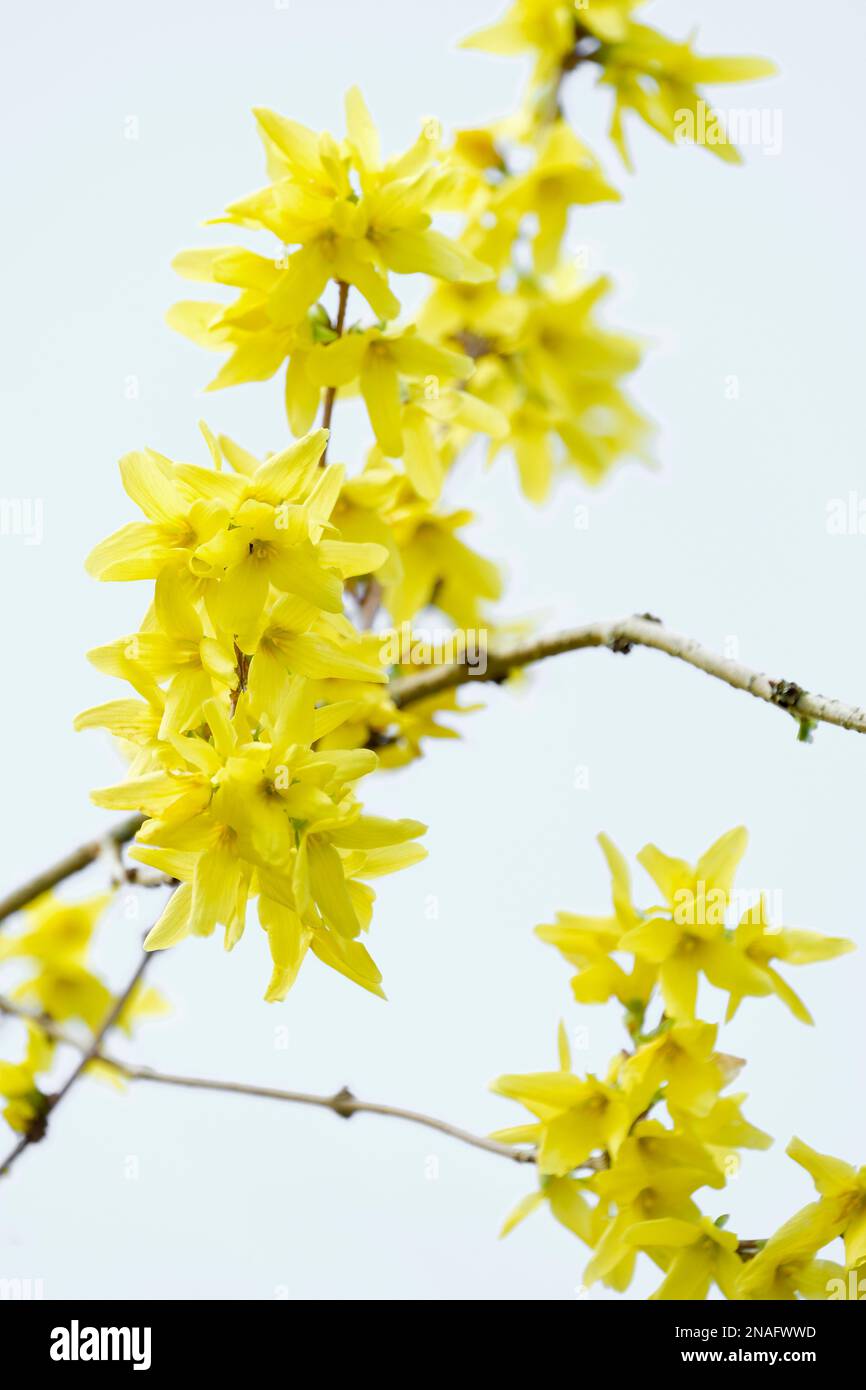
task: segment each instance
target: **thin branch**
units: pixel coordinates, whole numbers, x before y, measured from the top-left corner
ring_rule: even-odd
[[[349,283],[340,280],[337,318],[333,329],[338,339],[342,337],[345,326],[346,314],[349,292]],[[338,388],[330,385],[325,392],[321,426],[326,429],[330,430],[332,417]],[[327,444],[320,463],[325,464],[328,448]]]
[[[25,1134],[0,1166],[0,1177],[7,1176],[16,1160],[30,1144],[39,1141],[44,1135],[46,1121],[55,1111],[87,1068],[93,1061],[102,1059],[101,1046],[105,1037],[115,1025],[138,985],[152,957],[144,951],[135,971],[124,990],[118,995],[104,1020],[88,1043],[79,1048],[82,1056],[57,1093],[49,1097],[46,1111],[35,1130]],[[3,1012],[9,1012],[8,1006]]]
[[[346,1119],[362,1112],[402,1120],[434,1130],[464,1144],[524,1165],[538,1162],[535,1149],[520,1149],[471,1132],[431,1116],[403,1108],[359,1100],[346,1087],[330,1096],[160,1072],[148,1067],[126,1064],[100,1051],[97,1058],[130,1081],[142,1081],[189,1089],[275,1100],[327,1109]],[[84,1052],[84,1046],[51,1021],[14,1003],[0,994],[0,1013],[35,1023],[55,1042]],[[592,1156],[575,1170],[588,1173],[603,1171],[610,1165],[607,1153]],[[748,1239],[740,1241],[737,1253],[745,1260],[754,1258],[766,1241]],[[26,1139],[7,1161],[6,1170],[15,1156],[26,1144]],[[96,1060],[91,1049],[87,1049],[87,1061]]]
[[[802,724],[823,723],[866,734],[866,710],[806,690],[788,679],[776,679],[712,652],[693,639],[673,632],[649,614],[616,621],[598,622],[542,638],[533,638],[488,652],[485,668],[459,663],[436,667],[392,681],[388,692],[400,707],[468,683],[504,681],[513,671],[556,655],[591,648],[605,648],[624,655],[638,645],[660,651],[786,712]]]
[[[191,1089],[250,1096],[327,1109],[346,1119],[361,1113],[373,1114],[402,1120],[434,1130],[464,1144],[504,1157],[521,1164],[534,1163],[536,1158],[534,1150],[521,1150],[463,1129],[443,1120],[405,1108],[360,1100],[346,1087],[331,1096],[279,1089],[249,1084],[215,1080],[158,1072],[145,1067],[123,1068],[124,1074],[131,1079]]]
[[[64,880],[95,862],[107,847],[118,847],[132,839],[143,822],[144,816],[136,814],[116,824],[101,838],[84,844],[50,867],[35,876],[0,901],[0,922],[26,906]]]
[[[113,1068],[128,1081],[141,1081],[189,1089],[261,1098],[327,1109],[346,1119],[361,1113],[373,1114],[405,1121],[434,1130],[465,1144],[508,1159],[519,1164],[535,1163],[535,1150],[519,1149],[473,1133],[434,1117],[405,1108],[358,1100],[347,1087],[330,1096],[262,1086],[161,1072],[149,1067],[128,1064],[101,1051],[100,1042],[114,1021],[111,1017],[90,1044],[84,1044],[43,1016],[19,1006],[6,997],[0,996],[0,1013],[32,1023],[41,1028],[52,1041],[73,1048],[82,1054],[82,1059],[63,1088],[52,1103],[52,1110],[88,1064],[96,1059]],[[14,1153],[0,1171],[8,1171]],[[126,1000],[122,998],[114,1020]],[[597,1165],[591,1162],[585,1166],[594,1169]],[[26,1139],[19,1150],[27,1145]]]
[[[529,639],[488,651],[485,668],[459,663],[434,667],[392,681],[387,689],[399,708],[460,686],[480,682],[502,683],[511,673],[551,657],[590,648],[603,648],[624,655],[637,646],[655,649],[784,711],[802,726],[822,723],[866,734],[866,710],[806,690],[788,679],[776,679],[709,650],[693,639],[673,632],[648,614],[616,621],[596,622],[545,637]],[[87,843],[0,901],[0,922],[66,878],[91,864],[102,850],[106,840]],[[131,840],[144,819],[137,815],[116,824],[106,838],[118,845]]]

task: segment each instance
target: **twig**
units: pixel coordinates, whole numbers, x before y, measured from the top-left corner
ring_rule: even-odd
[[[4,920],[27,905],[62,881],[92,864],[107,846],[119,846],[131,840],[143,822],[144,817],[137,814],[118,823],[108,831],[104,837],[86,843],[34,877],[0,901],[0,923]]]
[[[144,951],[133,975],[124,990],[117,997],[103,1022],[86,1045],[80,1046],[81,1058],[56,1094],[49,1097],[45,1114],[40,1119],[38,1127],[34,1132],[26,1133],[0,1166],[0,1177],[7,1176],[16,1160],[30,1144],[42,1139],[44,1134],[46,1121],[54,1112],[90,1064],[96,1060],[101,1060],[101,1044],[108,1033],[114,1026],[138,985],[152,956]],[[8,1006],[3,1012],[9,1012]]]
[[[440,666],[395,680],[389,687],[389,694],[400,707],[471,682],[503,682],[511,672],[556,655],[600,646],[624,655],[637,646],[649,647],[682,661],[731,686],[786,711],[800,723],[819,722],[866,734],[866,710],[805,690],[792,681],[773,678],[710,651],[691,638],[672,632],[650,615],[609,622],[598,622],[542,638],[534,638],[489,652],[485,669],[461,663]]]
[[[650,615],[609,622],[597,622],[541,638],[533,638],[488,652],[485,668],[459,663],[436,666],[392,681],[387,690],[399,708],[466,684],[482,682],[502,683],[514,671],[558,655],[590,648],[603,648],[625,655],[636,646],[651,648],[664,653],[788,713],[802,726],[823,723],[860,733],[866,733],[866,710],[823,695],[808,692],[792,681],[773,678],[710,651],[691,638],[672,632]],[[0,900],[0,922],[66,878],[91,864],[102,850],[104,840],[86,844]],[[137,815],[118,823],[107,835],[111,841],[121,845],[132,838],[144,819]]]
[[[337,338],[342,337],[345,325],[346,314],[349,292],[349,283],[340,280],[337,317],[334,329]],[[321,425],[326,429],[330,430],[337,390],[336,386],[329,386],[325,392]],[[325,464],[328,449],[327,443],[320,463]]]
[[[383,594],[383,589],[375,576],[371,576],[368,581],[364,592],[358,603],[358,617],[361,630],[366,631],[371,630],[381,605]]]
[[[84,1055],[61,1092],[52,1101],[52,1110],[88,1064],[96,1059],[113,1068],[129,1081],[141,1081],[191,1089],[261,1098],[328,1109],[346,1119],[360,1113],[369,1113],[402,1120],[435,1130],[463,1143],[523,1164],[535,1162],[535,1150],[520,1149],[477,1135],[439,1119],[409,1109],[359,1100],[347,1087],[330,1096],[228,1081],[222,1081],[161,1072],[149,1067],[128,1064],[103,1052],[99,1044],[126,1001],[121,999],[118,1010],[91,1043],[83,1044],[44,1016],[19,1006],[7,998],[0,996],[0,1013],[35,1024],[54,1042],[73,1048]],[[8,1170],[13,1153],[0,1173]]]

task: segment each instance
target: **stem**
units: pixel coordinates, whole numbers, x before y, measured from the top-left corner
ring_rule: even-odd
[[[18,1006],[0,995],[0,1013],[34,1023],[54,1041],[82,1052],[82,1058],[61,1091],[52,1101],[52,1111],[89,1063],[96,1059],[113,1068],[130,1081],[141,1081],[188,1089],[254,1097],[327,1109],[346,1119],[362,1112],[401,1120],[435,1130],[465,1144],[508,1159],[519,1164],[535,1163],[535,1150],[519,1149],[473,1133],[434,1117],[410,1109],[357,1099],[347,1087],[330,1096],[242,1083],[161,1072],[149,1067],[127,1064],[101,1051],[101,1041],[119,1013],[141,973],[141,965],[136,976],[99,1032],[89,1045],[83,1045],[48,1019]],[[0,1173],[5,1173],[16,1155],[12,1153]],[[31,1141],[25,1139],[18,1147],[19,1152]]]
[[[349,283],[339,280],[339,295],[337,317],[334,330],[338,339],[343,336],[349,292]],[[325,391],[321,427],[330,430],[332,417],[338,388],[330,385]],[[328,449],[327,443],[320,464],[325,465]]]
[[[151,958],[150,954],[142,952],[142,957],[125,989],[115,1000],[114,1004],[88,1044],[80,1048],[81,1058],[58,1092],[49,1098],[46,1114],[41,1120],[38,1132],[24,1135],[0,1167],[0,1177],[7,1176],[16,1160],[31,1143],[41,1140],[45,1131],[45,1122],[67,1095],[91,1062],[101,1058],[101,1045],[105,1037],[114,1026],[135,990]],[[48,1031],[44,1024],[40,1024],[44,1031]]]
[[[127,1064],[100,1052],[96,1041],[87,1048],[47,1019],[22,1008],[0,994],[0,1013],[35,1023],[55,1042],[85,1052],[85,1057],[64,1089],[63,1095],[89,1061],[97,1059],[113,1068],[130,1081],[141,1081],[187,1089],[260,1098],[327,1109],[347,1120],[360,1112],[401,1120],[428,1128],[467,1145],[523,1165],[536,1163],[537,1155],[535,1149],[519,1149],[490,1138],[480,1136],[432,1116],[400,1107],[360,1100],[346,1087],[330,1096],[241,1083],[160,1072],[148,1067]],[[589,1173],[602,1171],[610,1165],[607,1153],[590,1157],[575,1170]],[[742,1240],[737,1249],[743,1259],[754,1258],[765,1242],[761,1240]],[[0,1174],[6,1173],[17,1155],[29,1142],[25,1138],[7,1160]]]
[[[791,681],[773,678],[712,652],[693,639],[670,631],[654,618],[646,615],[612,622],[599,622],[539,638],[532,638],[488,654],[485,669],[458,663],[434,667],[392,681],[387,690],[400,709],[463,684],[485,682],[502,683],[510,673],[554,656],[590,648],[605,648],[617,654],[628,654],[637,645],[660,651],[790,714],[802,728],[812,723],[824,723],[861,734],[866,733],[866,710],[829,697],[807,692]],[[138,814],[116,824],[103,840],[84,845],[0,900],[0,922],[96,859],[107,841],[120,845],[132,839],[144,818]]]
[[[766,703],[782,709],[799,723],[824,723],[866,734],[866,710],[823,695],[810,693],[789,680],[777,679],[715,654],[691,638],[672,632],[649,614],[611,622],[598,622],[542,638],[534,638],[488,653],[486,668],[458,663],[440,666],[392,681],[388,691],[400,707],[470,682],[503,682],[511,672],[555,655],[601,646],[624,656],[637,645],[660,651]]]
[[[144,816],[136,814],[118,823],[109,830],[103,838],[86,843],[34,877],[0,901],[0,923],[4,920],[50,890],[62,881],[92,864],[106,848],[117,848],[131,840],[144,821]]]

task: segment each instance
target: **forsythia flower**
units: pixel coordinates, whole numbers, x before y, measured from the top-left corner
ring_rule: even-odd
[[[697,84],[722,84],[750,81],[772,76],[778,71],[772,61],[751,57],[706,57],[698,55],[689,42],[676,43],[649,26],[630,23],[621,41],[601,47],[597,59],[602,67],[600,82],[615,89],[615,103],[610,135],[627,167],[632,164],[625,138],[623,116],[626,111],[633,111],[649,126],[672,143],[699,143],[729,163],[739,163],[741,158],[722,121],[701,95]]]
[[[705,1217],[696,1222],[667,1217],[636,1224],[628,1233],[627,1240],[634,1246],[654,1252],[660,1248],[669,1261],[669,1267],[664,1281],[650,1298],[657,1300],[704,1300],[712,1284],[716,1283],[727,1298],[736,1298],[737,1283],[742,1269],[742,1262],[738,1254],[739,1238]]]
[[[491,436],[490,455],[508,450],[516,461],[524,494],[533,502],[545,501],[557,470],[575,469],[586,484],[599,484],[618,463],[631,459],[650,464],[651,427],[624,392],[622,382],[639,364],[641,352],[637,342],[599,330],[591,314],[608,281],[580,283],[564,245],[572,208],[619,198],[596,158],[566,123],[561,100],[562,81],[574,70],[591,64],[616,95],[611,135],[628,165],[623,116],[630,109],[670,140],[701,142],[731,162],[739,158],[718,116],[706,105],[695,83],[742,81],[771,74],[775,67],[761,59],[698,57],[690,43],[677,44],[632,18],[642,0],[513,0],[503,19],[468,39],[465,45],[501,54],[533,53],[535,61],[527,102],[517,117],[492,126],[459,132],[448,154],[455,178],[452,205],[468,217],[462,243],[496,276],[494,283],[436,285],[419,319],[422,331],[464,351],[477,363],[466,389],[507,418],[507,433]],[[469,440],[467,432],[452,428],[440,447],[450,463]],[[527,273],[524,241],[531,236],[534,276]]]
[[[557,947],[568,962],[578,967],[579,974],[571,981],[574,995],[578,1003],[604,1003],[614,995],[625,1007],[635,1004],[644,1009],[655,984],[655,970],[636,959],[632,970],[628,975],[610,953],[617,950],[622,936],[640,921],[641,917],[632,902],[630,876],[625,859],[605,834],[599,834],[598,839],[611,873],[614,914],[608,917],[583,917],[563,912],[557,913],[556,924],[539,926],[534,930],[540,939]]]
[[[148,950],[171,946],[189,934],[208,935],[220,924],[230,949],[244,930],[248,900],[258,898],[259,919],[268,936],[274,968],[267,998],[284,997],[308,949],[361,986],[381,994],[380,974],[358,938],[369,925],[375,895],[366,880],[397,870],[424,856],[414,841],[425,829],[418,822],[365,816],[355,794],[357,782],[378,766],[374,751],[362,748],[317,750],[316,744],[357,713],[352,700],[320,701],[316,683],[386,680],[342,610],[343,580],[374,571],[388,556],[378,543],[342,540],[331,521],[344,478],[341,467],[321,467],[328,432],[320,430],[261,463],[232,442],[208,437],[214,468],[177,464],[150,452],[129,456],[122,463],[124,484],[149,520],[126,527],[94,550],[88,568],[102,578],[155,578],[155,600],[140,632],[93,653],[99,668],[125,679],[143,696],[135,757],[126,781],[93,794],[97,805],[141,811],[146,817],[132,855],[181,882],[146,941]],[[119,716],[116,702],[81,716],[80,726],[117,728]],[[133,715],[126,703],[120,719],[128,725]]]
[[[113,896],[109,892],[74,902],[61,901],[48,892],[25,908],[24,930],[0,941],[0,964],[6,961],[22,962],[35,970],[9,992],[11,1001],[36,1006],[40,1018],[59,1024],[78,1019],[95,1033],[113,1006],[115,997],[100,976],[88,966],[87,957],[95,930]],[[49,1104],[37,1085],[37,1075],[51,1068],[55,1044],[35,1019],[27,1019],[28,1047],[23,1061],[14,1065],[0,1060],[0,1093],[10,1102],[3,1114],[12,1128],[30,1134],[46,1117]],[[144,1017],[163,1015],[168,1007],[160,993],[139,983],[129,996],[116,1024],[131,1035],[133,1024]]]
[[[48,892],[25,908],[25,930],[18,935],[5,937],[0,942],[0,961],[12,958],[25,958],[49,965],[61,960],[80,963],[87,953],[97,924],[112,898],[111,893],[101,893],[76,902],[64,902]]]
[[[447,513],[434,509],[405,476],[397,472],[378,450],[373,451],[363,472],[344,484],[333,518],[342,535],[358,543],[382,546],[388,557],[375,574],[382,587],[382,603],[395,626],[413,620],[423,608],[436,607],[462,629],[478,629],[486,626],[484,604],[500,598],[502,582],[497,566],[474,551],[456,534],[474,518],[465,510]]]
[[[856,1170],[845,1162],[816,1152],[798,1139],[793,1139],[786,1152],[811,1173],[821,1199],[805,1207],[783,1224],[748,1263],[740,1279],[740,1296],[757,1299],[793,1301],[799,1295],[808,1299],[828,1299],[834,1286],[846,1287],[846,1269],[835,1262],[815,1258],[819,1251],[840,1236],[844,1239],[847,1270],[852,1271],[855,1279],[866,1265],[866,1168]]]
[[[174,266],[184,276],[231,286],[241,291],[234,306],[186,301],[173,307],[170,324],[199,343],[233,354],[211,386],[267,379],[290,357],[285,393],[290,422],[296,434],[308,430],[316,414],[322,383],[306,371],[317,345],[332,341],[341,331],[316,304],[331,281],[357,289],[380,321],[394,320],[401,307],[389,284],[389,274],[423,273],[446,281],[480,282],[492,278],[492,271],[464,247],[432,228],[432,212],[446,200],[454,177],[442,160],[437,125],[428,122],[414,146],[399,158],[383,162],[375,128],[360,93],[353,87],[346,97],[347,138],[341,143],[266,109],[254,112],[265,149],[271,182],[262,190],[231,205],[220,221],[275,234],[286,252],[274,261],[240,248],[183,252]],[[373,352],[365,395],[378,403],[392,395],[394,357]]]
[[[558,1071],[516,1076],[502,1076],[490,1086],[497,1093],[520,1102],[536,1116],[537,1122],[497,1132],[492,1137],[507,1143],[532,1142],[538,1144],[538,1168],[543,1176],[565,1176],[586,1163],[593,1151],[600,1149],[616,1153],[638,1112],[632,1112],[626,1094],[614,1085],[606,1085],[593,1076],[582,1079],[572,1073],[570,1052],[564,1026],[560,1024],[558,1044],[560,1066]]]
[[[549,272],[555,269],[561,244],[566,231],[569,211],[573,206],[620,200],[620,195],[605,179],[599,162],[564,121],[556,121],[547,128],[539,142],[535,162],[526,173],[515,175],[499,185],[492,201],[493,211],[520,218],[532,212],[537,219],[538,229],[533,242],[534,261],[538,272]]]
[[[739,1070],[740,1062],[713,1051],[717,1029],[700,1023],[665,1027],[659,1037],[614,1060],[605,1083],[573,1076],[565,1029],[559,1025],[560,1071],[498,1079],[492,1089],[527,1106],[538,1120],[494,1134],[500,1142],[536,1145],[540,1190],[523,1199],[505,1223],[502,1234],[507,1234],[525,1217],[547,1201],[555,1218],[574,1232],[594,1252],[583,1276],[588,1285],[599,1279],[620,1292],[630,1285],[639,1249],[645,1247],[672,1281],[659,1289],[658,1298],[677,1297],[675,1290],[691,1280],[702,1298],[713,1278],[729,1289],[740,1270],[736,1238],[717,1241],[692,1197],[699,1188],[722,1189],[732,1170],[729,1160],[737,1147],[766,1148],[769,1138],[742,1119],[739,1108],[744,1096],[719,1099],[719,1093]],[[648,1115],[651,1109],[666,1104],[673,1128]],[[679,1258],[679,1246],[696,1246],[695,1259]],[[662,1221],[682,1223],[674,1238]],[[574,1169],[588,1169],[587,1176],[578,1176]]]
[[[420,326],[427,333],[439,332],[449,344],[465,347],[476,360],[476,371],[467,383],[467,394],[493,409],[506,423],[506,430],[491,431],[490,459],[507,449],[514,456],[524,494],[534,502],[545,500],[557,471],[575,470],[590,486],[600,483],[618,463],[630,457],[648,464],[652,427],[631,402],[620,383],[640,365],[641,348],[634,340],[602,329],[595,321],[595,307],[611,288],[609,280],[584,281],[574,269],[562,269],[546,280],[523,275],[514,289],[501,296],[510,313],[478,315],[476,301],[464,301],[463,306],[435,291],[421,312]],[[457,421],[443,447],[456,454],[471,436]]]
[[[44,1032],[35,1025],[27,1023],[27,1046],[24,1059],[19,1063],[10,1063],[0,1060],[0,1096],[8,1102],[2,1112],[4,1118],[13,1130],[22,1134],[31,1133],[47,1114],[48,1100],[39,1088],[37,1078],[39,1074],[48,1070],[52,1064],[54,1048]]]
[[[814,1021],[807,1008],[771,963],[775,959],[791,965],[809,964],[838,957],[855,949],[853,941],[842,938],[824,937],[817,933],[775,927],[768,922],[765,899],[762,894],[759,904],[745,913],[734,933],[734,944],[763,975],[766,985],[762,993],[774,992],[800,1021],[810,1024]],[[742,998],[732,989],[727,1017],[732,1018]],[[753,992],[744,987],[743,994]]]
[[[541,82],[555,75],[572,52],[582,30],[606,41],[622,40],[628,32],[628,15],[647,0],[515,0],[502,20],[465,40],[464,46],[508,56],[526,51],[536,51],[535,80]]]
[[[599,82],[614,89],[615,103],[610,135],[627,166],[632,167],[623,131],[623,114],[630,109],[670,142],[700,142],[731,163],[740,160],[719,116],[703,100],[697,84],[721,84],[755,80],[774,75],[777,67],[766,59],[750,57],[706,57],[698,55],[689,41],[679,43],[631,17],[646,0],[515,0],[503,20],[471,37],[464,45],[507,56],[527,51],[535,54],[529,109],[531,122],[543,125],[559,107],[559,85],[566,74],[587,63],[600,69]]]
[[[694,1200],[699,1189],[721,1190],[740,1169],[739,1149],[766,1149],[772,1139],[742,1116],[743,1094],[722,1095],[744,1065],[741,1059],[717,1050],[718,1026],[693,1017],[698,967],[731,991],[731,1014],[744,993],[790,995],[767,962],[777,957],[795,963],[837,955],[851,943],[769,926],[764,898],[732,931],[725,927],[735,871],[746,846],[746,832],[738,828],[721,837],[693,867],[648,845],[639,857],[666,901],[642,913],[634,904],[627,862],[606,836],[598,836],[611,874],[613,910],[608,917],[557,916],[557,922],[535,930],[579,969],[572,986],[578,1002],[601,1002],[613,996],[624,1004],[632,1049],[616,1054],[603,1080],[574,1075],[564,1025],[559,1030],[559,1071],[499,1077],[491,1089],[528,1107],[535,1120],[494,1134],[500,1142],[532,1145],[541,1184],[506,1219],[502,1235],[543,1204],[593,1252],[583,1276],[587,1286],[598,1280],[620,1293],[629,1287],[640,1251],[645,1252],[665,1275],[653,1299],[705,1299],[714,1283],[728,1299],[834,1298],[866,1264],[866,1171],[816,1153],[795,1139],[787,1151],[813,1175],[821,1197],[786,1223],[770,1240],[744,1241],[726,1230],[727,1214],[711,1219]],[[839,1235],[845,1240],[847,1269],[815,1256]],[[644,1021],[658,986],[666,1007],[655,1029],[646,1032]],[[613,956],[636,955],[631,975]]]
[[[632,906],[627,871],[623,860],[604,837],[599,837],[614,877],[619,903],[615,917],[606,919],[578,918],[559,913],[556,925],[537,928],[538,936],[554,945],[580,970],[573,982],[575,997],[581,1002],[600,1003],[613,996],[629,1007],[639,1006],[657,980],[670,1018],[689,1021],[695,1017],[699,977],[702,972],[712,984],[729,994],[728,1019],[734,1015],[743,997],[777,994],[800,1020],[812,1022],[806,1008],[770,963],[774,958],[797,964],[829,959],[853,949],[851,941],[774,927],[767,921],[765,897],[746,911],[733,931],[725,926],[735,873],[747,845],[747,832],[741,827],[723,836],[692,866],[648,844],[637,857],[663,894],[664,904],[639,912]],[[633,955],[636,962],[630,976],[613,957],[625,953]]]

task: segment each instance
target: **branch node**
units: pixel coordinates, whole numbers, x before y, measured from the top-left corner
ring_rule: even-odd
[[[806,692],[796,683],[784,680],[771,680],[770,684],[772,690],[771,703],[788,710],[795,708]]]
[[[332,1098],[331,1104],[336,1114],[346,1119],[350,1119],[356,1113],[357,1099],[347,1086],[343,1086]]]

